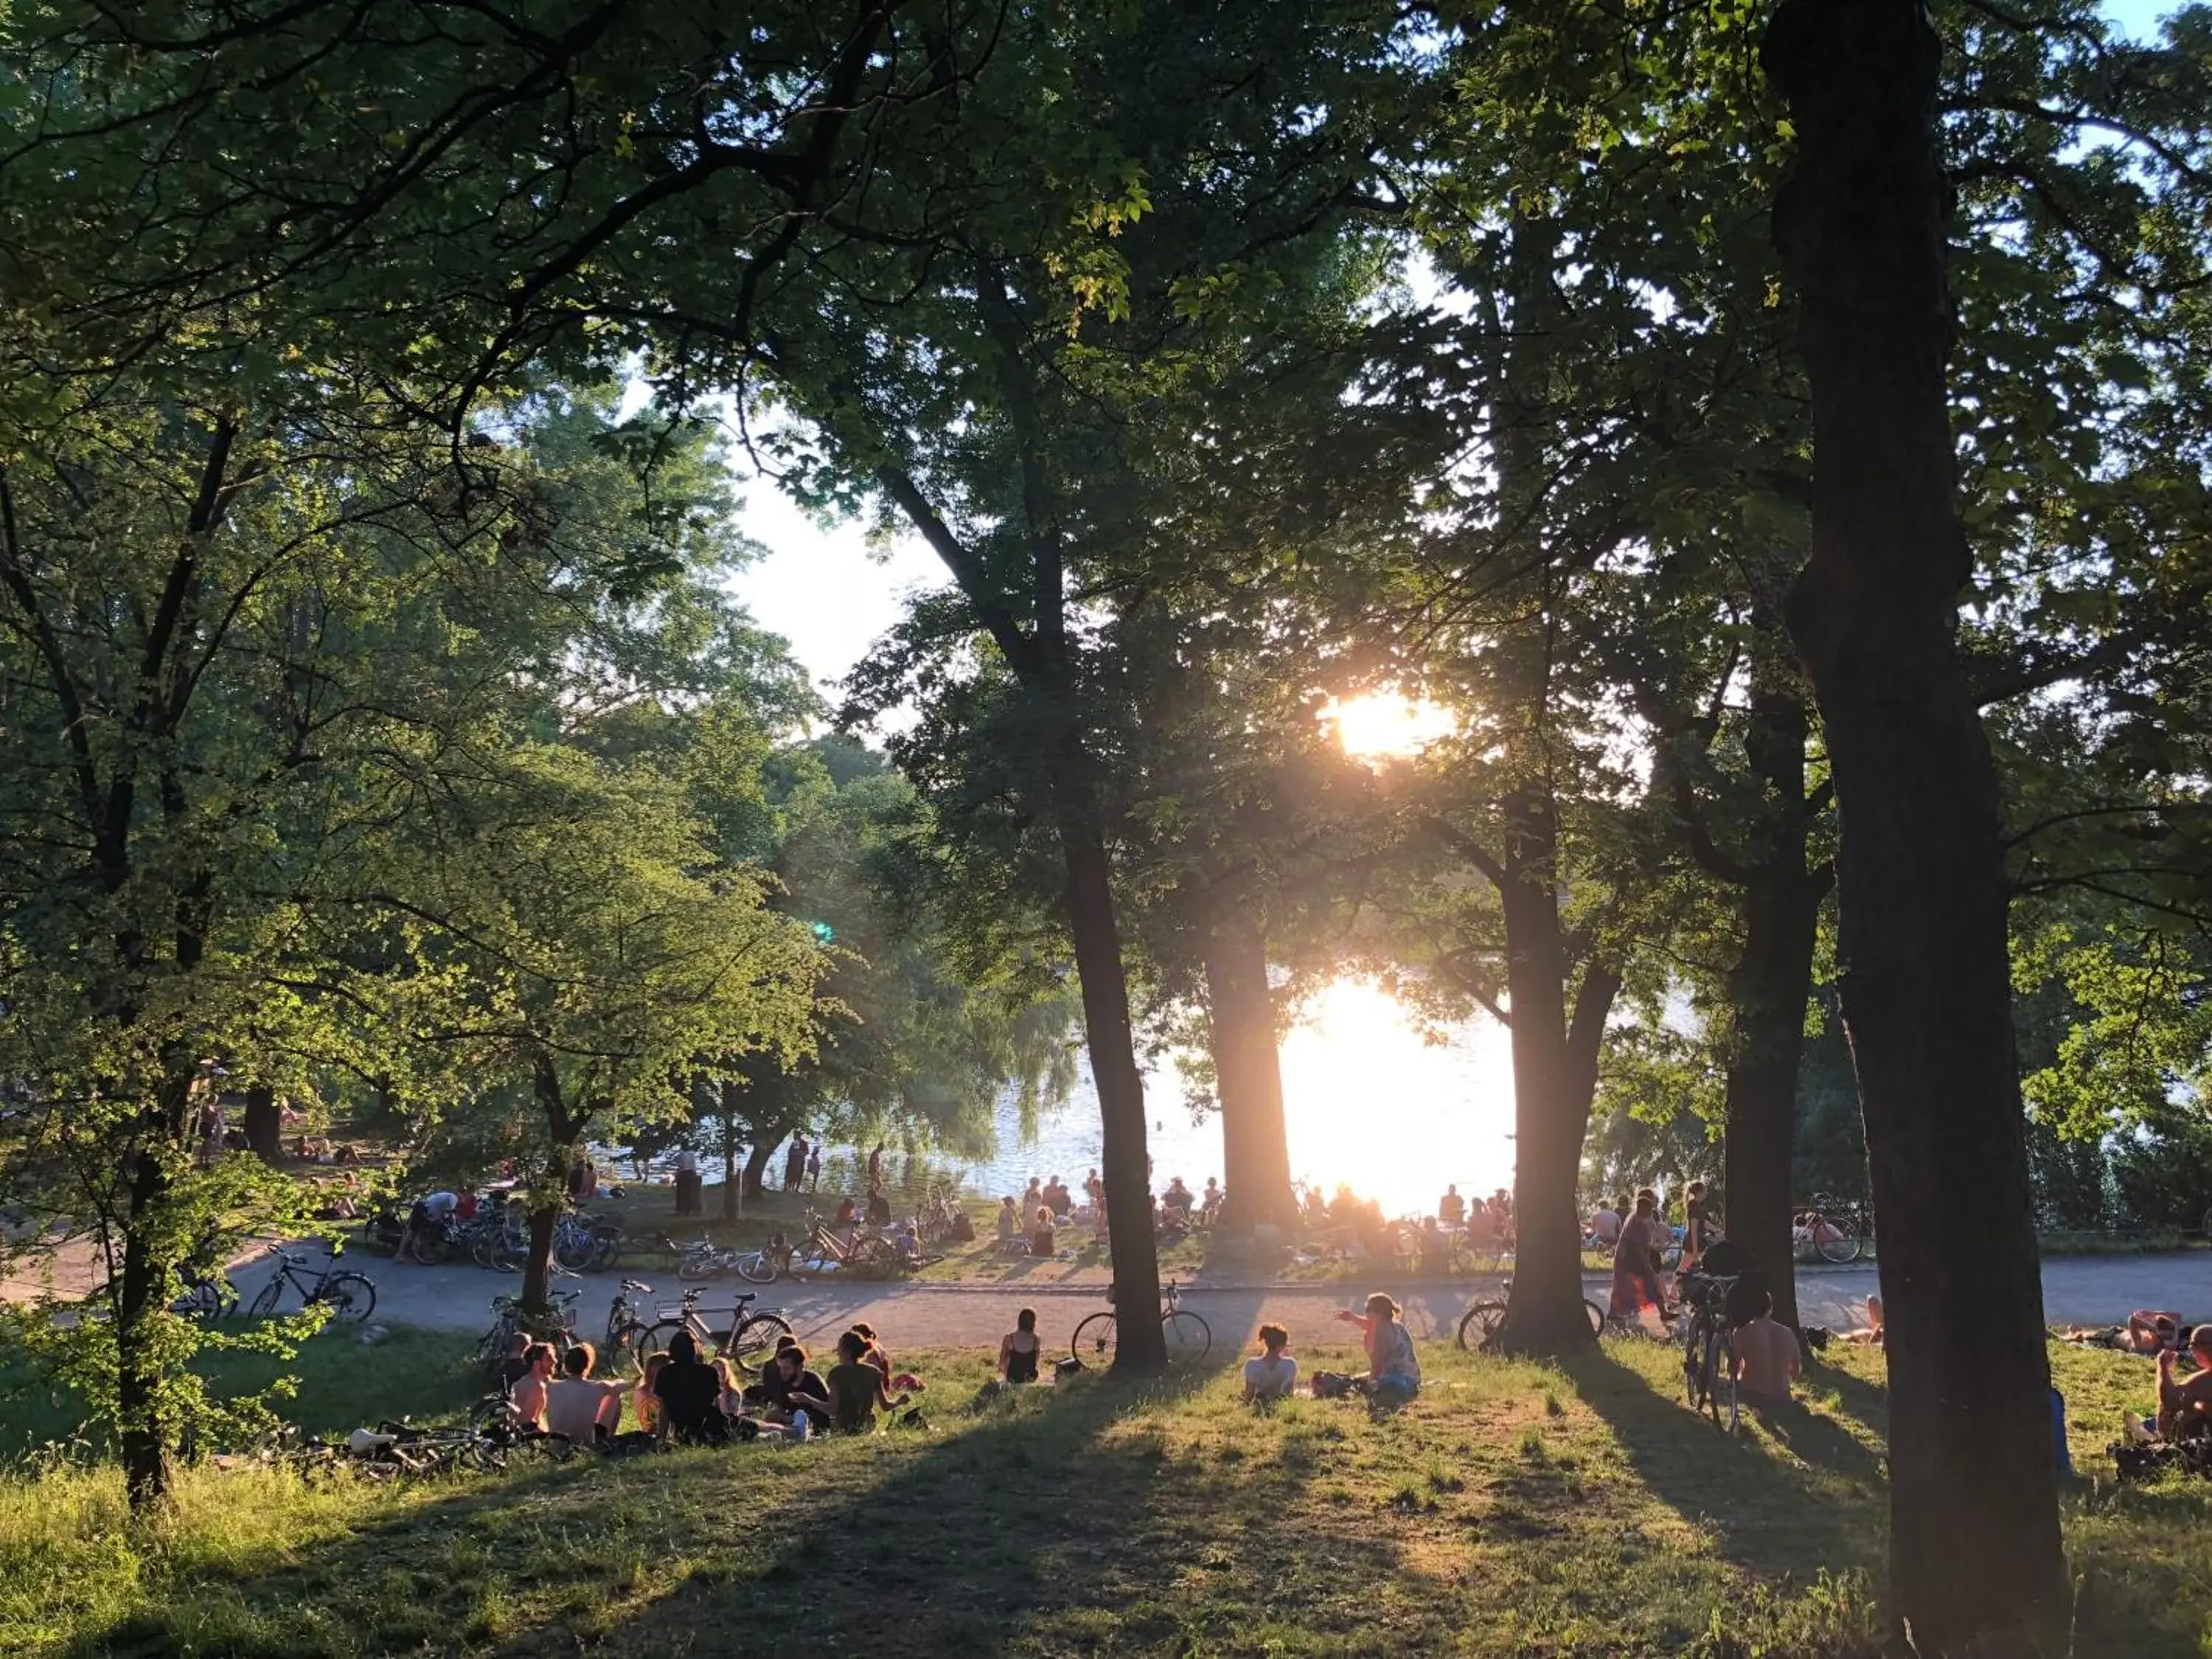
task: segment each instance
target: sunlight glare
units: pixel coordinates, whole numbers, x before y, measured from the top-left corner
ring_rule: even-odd
[[[1434,703],[1410,699],[1395,692],[1377,691],[1331,702],[1322,710],[1322,720],[1333,726],[1345,754],[1357,759],[1412,756],[1455,728],[1450,712]]]

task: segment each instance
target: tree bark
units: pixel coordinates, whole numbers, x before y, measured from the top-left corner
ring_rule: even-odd
[[[766,1175],[775,1153],[781,1136],[773,1140],[764,1136],[757,1136],[755,1143],[748,1151],[743,1170],[744,1192],[747,1197],[761,1198],[766,1195]],[[725,1197],[726,1218],[735,1219],[734,1206]]]
[[[1158,1261],[1152,1217],[1143,1087],[1134,1054],[1124,967],[1104,841],[1089,792],[1063,778],[1060,835],[1066,878],[1065,899],[1085,1010],[1087,1048],[1100,1104],[1103,1137],[1102,1172],[1109,1210],[1111,1266],[1119,1310],[1114,1370],[1141,1372],[1165,1368],[1165,1336],[1158,1317]]]
[[[1956,608],[1972,563],[1955,514],[1945,366],[1950,327],[1944,248],[1947,204],[1935,122],[1941,46],[1916,0],[1784,0],[1767,33],[1763,56],[1799,134],[1796,172],[1776,207],[1776,240],[1801,307],[1800,339],[1812,390],[1815,465],[1813,552],[1791,594],[1788,617],[1820,703],[1838,798],[1840,994],[1862,1098],[1880,1241],[1890,1378],[1891,1594],[1902,1626],[1922,1656],[2022,1651],[2062,1613],[2066,1582],[2057,1514],[2041,1297],[2013,1040],[1999,799],[1994,767],[1956,647]]]
[[[1277,1029],[1264,935],[1248,913],[1216,915],[1207,929],[1206,960],[1210,1042],[1224,1127],[1224,1226],[1246,1231],[1261,1224],[1288,1228],[1296,1219],[1296,1202],[1291,1192]]]
[[[129,1506],[134,1514],[143,1514],[160,1504],[170,1489],[169,1425],[163,1421],[159,1400],[161,1364],[143,1337],[144,1324],[156,1310],[171,1261],[156,1254],[155,1241],[164,1235],[153,1218],[167,1198],[170,1182],[156,1146],[174,1152],[192,1128],[190,1063],[148,1112],[150,1146],[139,1149],[130,1179],[121,1272],[114,1298],[119,1449]]]
[[[257,1087],[248,1090],[243,1128],[251,1150],[265,1162],[275,1165],[282,1158],[282,1115],[270,1088]]]
[[[1741,891],[1744,943],[1731,979],[1734,1029],[1725,1085],[1723,1168],[1724,1230],[1769,1275],[1778,1321],[1794,1328],[1798,1322],[1792,1231],[1797,1083],[1820,906],[1830,877],[1807,868],[1811,812],[1805,796],[1809,713],[1784,664],[1753,662],[1747,745],[1753,771],[1760,780],[1765,800]]]
[[[1569,960],[1558,914],[1556,807],[1547,793],[1531,787],[1504,801],[1505,846],[1498,888],[1505,927],[1516,1134],[1515,1273],[1505,1315],[1489,1346],[1503,1352],[1553,1356],[1587,1346],[1595,1340],[1583,1305],[1577,1194],[1604,1023],[1620,985],[1618,975],[1595,963],[1585,971],[1570,1025],[1565,984]]]
[[[554,1237],[561,1210],[558,1203],[534,1208],[531,1213],[530,1241],[522,1293],[522,1304],[526,1315],[542,1316],[550,1309],[550,1260]],[[565,1171],[556,1169],[552,1173],[556,1182],[564,1176]]]

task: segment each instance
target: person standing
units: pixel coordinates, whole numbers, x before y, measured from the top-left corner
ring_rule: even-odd
[[[1637,1193],[1632,1212],[1622,1224],[1614,1252],[1610,1312],[1613,1318],[1639,1320],[1646,1305],[1658,1308],[1664,1316],[1665,1305],[1659,1279],[1659,1255],[1662,1225],[1658,1219],[1656,1194],[1648,1188]]]
[[[808,1189],[812,1192],[818,1193],[823,1168],[823,1158],[819,1143],[815,1143],[809,1150],[806,1164]]]
[[[884,1147],[880,1144],[868,1154],[866,1174],[866,1182],[871,1187],[881,1185]]]
[[[693,1215],[699,1212],[701,1181],[696,1152],[688,1146],[679,1149],[675,1160],[675,1213],[679,1216]]]
[[[805,1169],[808,1147],[804,1134],[796,1134],[787,1152],[785,1170],[785,1191],[795,1192],[800,1189]]]

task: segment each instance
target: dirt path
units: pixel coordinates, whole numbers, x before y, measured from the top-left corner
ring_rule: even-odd
[[[871,1322],[890,1347],[994,1344],[1023,1306],[1036,1306],[1048,1346],[1064,1341],[1079,1319],[1104,1304],[1103,1287],[1094,1285],[944,1285],[783,1281],[758,1290],[759,1306],[781,1310],[804,1340],[835,1335],[857,1317]],[[2167,1255],[2060,1258],[2043,1267],[2047,1319],[2057,1323],[2118,1322],[2134,1307],[2172,1308],[2189,1317],[2212,1318],[2212,1252],[2179,1252]],[[379,1286],[378,1322],[474,1331],[489,1324],[491,1297],[519,1288],[520,1278],[455,1263],[432,1267],[362,1257],[349,1263],[368,1273]],[[1352,1306],[1364,1287],[1352,1284],[1209,1286],[1201,1282],[1187,1288],[1186,1304],[1206,1318],[1218,1340],[1242,1344],[1263,1319],[1311,1334],[1339,1308]],[[1879,1288],[1875,1269],[1870,1265],[1800,1269],[1800,1306],[1808,1322],[1844,1330],[1860,1323],[1865,1297]],[[1418,1335],[1449,1334],[1476,1295],[1494,1292],[1497,1280],[1486,1278],[1390,1285]],[[622,1273],[564,1280],[581,1291],[578,1329],[589,1336],[603,1330]],[[272,1267],[265,1260],[242,1267],[234,1276],[247,1300],[265,1283]],[[734,1294],[752,1288],[730,1279],[708,1285],[706,1306],[727,1308]],[[649,1271],[642,1275],[671,1303],[682,1286]],[[1588,1292],[1602,1301],[1604,1279],[1594,1275],[1585,1282]]]

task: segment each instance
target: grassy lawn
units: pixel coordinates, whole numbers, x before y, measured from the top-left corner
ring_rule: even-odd
[[[1868,1654],[1882,1548],[1880,1358],[1856,1350],[1813,1370],[1805,1408],[1732,1444],[1678,1404],[1672,1350],[1630,1338],[1562,1370],[1494,1360],[1430,1344],[1424,1395],[1402,1414],[1376,1419],[1357,1403],[1297,1401],[1264,1416],[1239,1406],[1229,1366],[1143,1389],[1092,1375],[979,1406],[980,1357],[894,1352],[928,1376],[929,1429],[790,1449],[742,1447],[384,1488],[306,1489],[271,1472],[190,1472],[175,1512],[130,1547],[112,1471],[45,1468],[0,1476],[0,1653],[160,1655],[860,1653],[1686,1655],[1714,1659]],[[2212,1486],[2119,1490],[2096,1478],[2067,1498],[2081,1656],[2199,1656],[2212,1629]],[[465,1398],[453,1339],[413,1334],[373,1351],[325,1337],[306,1354],[299,1414],[320,1429]],[[2057,1351],[2080,1467],[2095,1474],[2122,1408],[2145,1403],[2152,1371],[2122,1355]],[[1308,1366],[1351,1356],[1308,1346]]]

